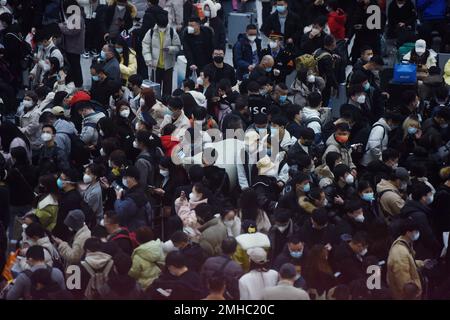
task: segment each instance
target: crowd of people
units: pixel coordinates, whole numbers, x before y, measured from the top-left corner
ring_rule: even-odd
[[[439,64],[450,49],[448,0],[343,1],[339,0],[262,1],[262,23],[244,25],[236,43],[227,43],[227,16],[224,1],[160,0],[0,0],[0,246],[1,294],[2,299],[56,300],[60,299],[251,300],[450,299],[450,261],[447,253],[450,224],[450,59],[441,71]],[[414,81],[394,81],[399,71],[388,64],[392,61],[414,66]],[[174,68],[181,54],[187,59],[186,73],[180,88],[174,87]],[[381,8],[381,30],[369,27],[369,5]],[[235,12],[249,12],[262,0],[230,1]],[[90,62],[87,80],[81,66]],[[71,285],[74,276],[79,277],[78,285]],[[336,106],[338,97],[346,102]],[[232,64],[225,58],[231,53]]]

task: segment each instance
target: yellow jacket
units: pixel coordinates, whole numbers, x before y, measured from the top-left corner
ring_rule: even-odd
[[[130,48],[128,66],[125,65],[123,55],[120,55],[120,71],[122,79],[124,79],[127,83],[128,78],[132,75],[137,73],[137,62],[136,55],[135,51]]]
[[[253,248],[260,247],[264,249],[268,252],[270,249],[270,241],[267,235],[259,232],[254,233],[250,233],[242,234],[236,237],[236,240],[238,244],[237,248],[233,256],[233,260],[240,264],[242,268],[245,273],[249,271],[250,267],[250,261],[247,252],[248,249]]]

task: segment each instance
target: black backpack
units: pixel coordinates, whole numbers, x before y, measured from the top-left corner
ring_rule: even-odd
[[[84,142],[80,138],[77,134],[70,134],[65,132],[61,132],[66,135],[70,138],[71,146],[71,151],[69,157],[70,163],[75,167],[79,168],[89,163],[91,155],[89,150]],[[84,125],[87,126],[92,127],[96,129],[96,124],[92,123],[88,123]]]
[[[20,64],[22,69],[25,70],[29,69],[31,67],[32,59],[32,49],[29,43],[25,41],[21,35],[19,33],[19,35],[10,32],[5,35],[5,39],[7,35],[8,36],[14,37],[19,42],[19,46],[16,51],[18,55],[20,58]]]

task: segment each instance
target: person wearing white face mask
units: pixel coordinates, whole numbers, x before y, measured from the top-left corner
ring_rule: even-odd
[[[282,252],[287,241],[290,236],[298,231],[298,229],[292,221],[291,216],[290,210],[283,208],[277,208],[274,212],[274,223],[268,232],[268,236],[270,240],[271,244],[271,249],[269,257],[272,261]]]
[[[345,210],[346,214],[343,218],[338,224],[337,226],[340,235],[344,234],[353,235],[358,232],[364,231],[365,233],[367,230],[367,223],[364,223],[365,221],[364,211],[363,210],[361,201],[357,199],[353,199],[347,202],[345,206]]]
[[[431,188],[422,182],[415,182],[411,188],[411,200],[407,200],[400,212],[401,217],[410,218],[417,222],[421,235],[420,243],[428,253],[429,251],[429,256],[439,256],[442,250],[442,245],[438,242],[430,222],[430,218],[432,214],[431,204],[434,202],[434,196]]]
[[[175,200],[175,211],[182,221],[185,231],[186,231],[193,236],[199,235],[198,227],[199,227],[196,215],[194,209],[200,204],[204,203],[208,203],[208,194],[209,190],[204,186],[200,183],[196,183],[193,187],[191,192],[187,197],[183,190],[180,197]]]
[[[208,64],[212,62],[212,59],[214,47],[214,32],[209,27],[201,26],[200,19],[196,17],[189,18],[187,29],[183,32],[182,41],[184,51],[187,61],[186,78],[190,77],[194,71],[198,73]]]
[[[430,268],[434,266],[434,263],[430,260],[416,260],[416,253],[413,247],[414,242],[420,239],[421,234],[419,225],[413,220],[415,219],[404,219],[399,228],[399,232],[400,236],[394,241],[390,249],[387,264],[387,283],[391,291],[392,297],[396,300],[401,300],[406,299],[407,295],[404,290],[405,284],[410,283],[414,283],[419,289],[418,297],[422,297],[422,291],[425,284],[422,281],[421,273],[423,268]]]
[[[220,3],[212,0],[205,0],[202,5],[207,21],[204,26],[208,26],[214,30],[214,41],[216,48],[220,48],[225,49],[226,42],[226,38],[225,27],[223,22],[219,16],[218,18],[218,12],[222,7]]]
[[[21,106],[23,111],[18,111],[17,115],[19,118],[19,125],[20,129],[30,141],[31,149],[34,155],[42,145],[42,142],[40,138],[40,133],[41,126],[39,122],[40,112],[36,105],[38,101],[38,97],[33,91],[25,92],[25,96]]]
[[[284,38],[282,34],[276,32],[272,32],[269,37],[269,43],[268,47],[262,50],[261,55],[264,56],[268,55],[272,56],[274,60],[273,71],[274,81],[277,83],[284,83],[287,76],[295,69],[294,56],[292,48],[283,44],[283,40]]]
[[[436,54],[427,49],[427,44],[424,39],[420,39],[415,42],[415,48],[403,56],[403,60],[404,60],[417,65],[417,80],[424,80],[428,75],[428,69],[433,66],[437,66]]]
[[[293,103],[297,104],[304,107],[308,104],[308,97],[312,92],[316,92],[320,93],[324,90],[325,86],[325,82],[323,78],[318,75],[314,73],[314,71],[305,67],[303,67],[297,72],[297,76],[295,80],[291,85],[291,89],[294,93],[294,98]]]
[[[70,165],[68,159],[68,155],[60,148],[56,144],[54,140],[56,130],[53,126],[49,125],[45,125],[42,127],[41,140],[43,141],[43,145],[39,151],[39,162],[38,160],[41,175],[51,173],[60,172],[70,168]]]
[[[349,242],[342,241],[339,245],[335,247],[330,256],[330,262],[334,270],[341,273],[339,280],[345,283],[349,283],[355,280],[367,277],[366,268],[364,263],[364,257],[368,251],[368,244],[367,233],[363,232],[356,232],[352,237],[351,241]]]
[[[99,178],[104,176],[105,172],[104,167],[97,164],[90,164],[85,170],[83,177],[83,183],[87,185],[87,187],[82,195],[84,200],[92,210],[95,216],[91,217],[92,221],[85,221],[90,224],[94,223],[98,223],[103,217],[103,203],[102,190],[100,185]]]
[[[256,25],[251,24],[246,26],[246,33],[240,34],[236,43],[234,46],[234,61],[234,66],[236,70],[238,80],[242,80],[248,76],[248,75],[255,67],[259,62],[262,57],[261,52],[261,39],[257,39],[258,30]]]

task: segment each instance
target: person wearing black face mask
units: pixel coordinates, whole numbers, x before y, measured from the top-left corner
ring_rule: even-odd
[[[236,76],[234,68],[230,65],[224,62],[224,58],[225,54],[223,49],[219,48],[215,48],[213,52],[213,62],[205,66],[203,71],[213,75],[214,76],[208,80],[213,84],[217,84],[221,79],[228,79],[232,86],[236,85]]]

